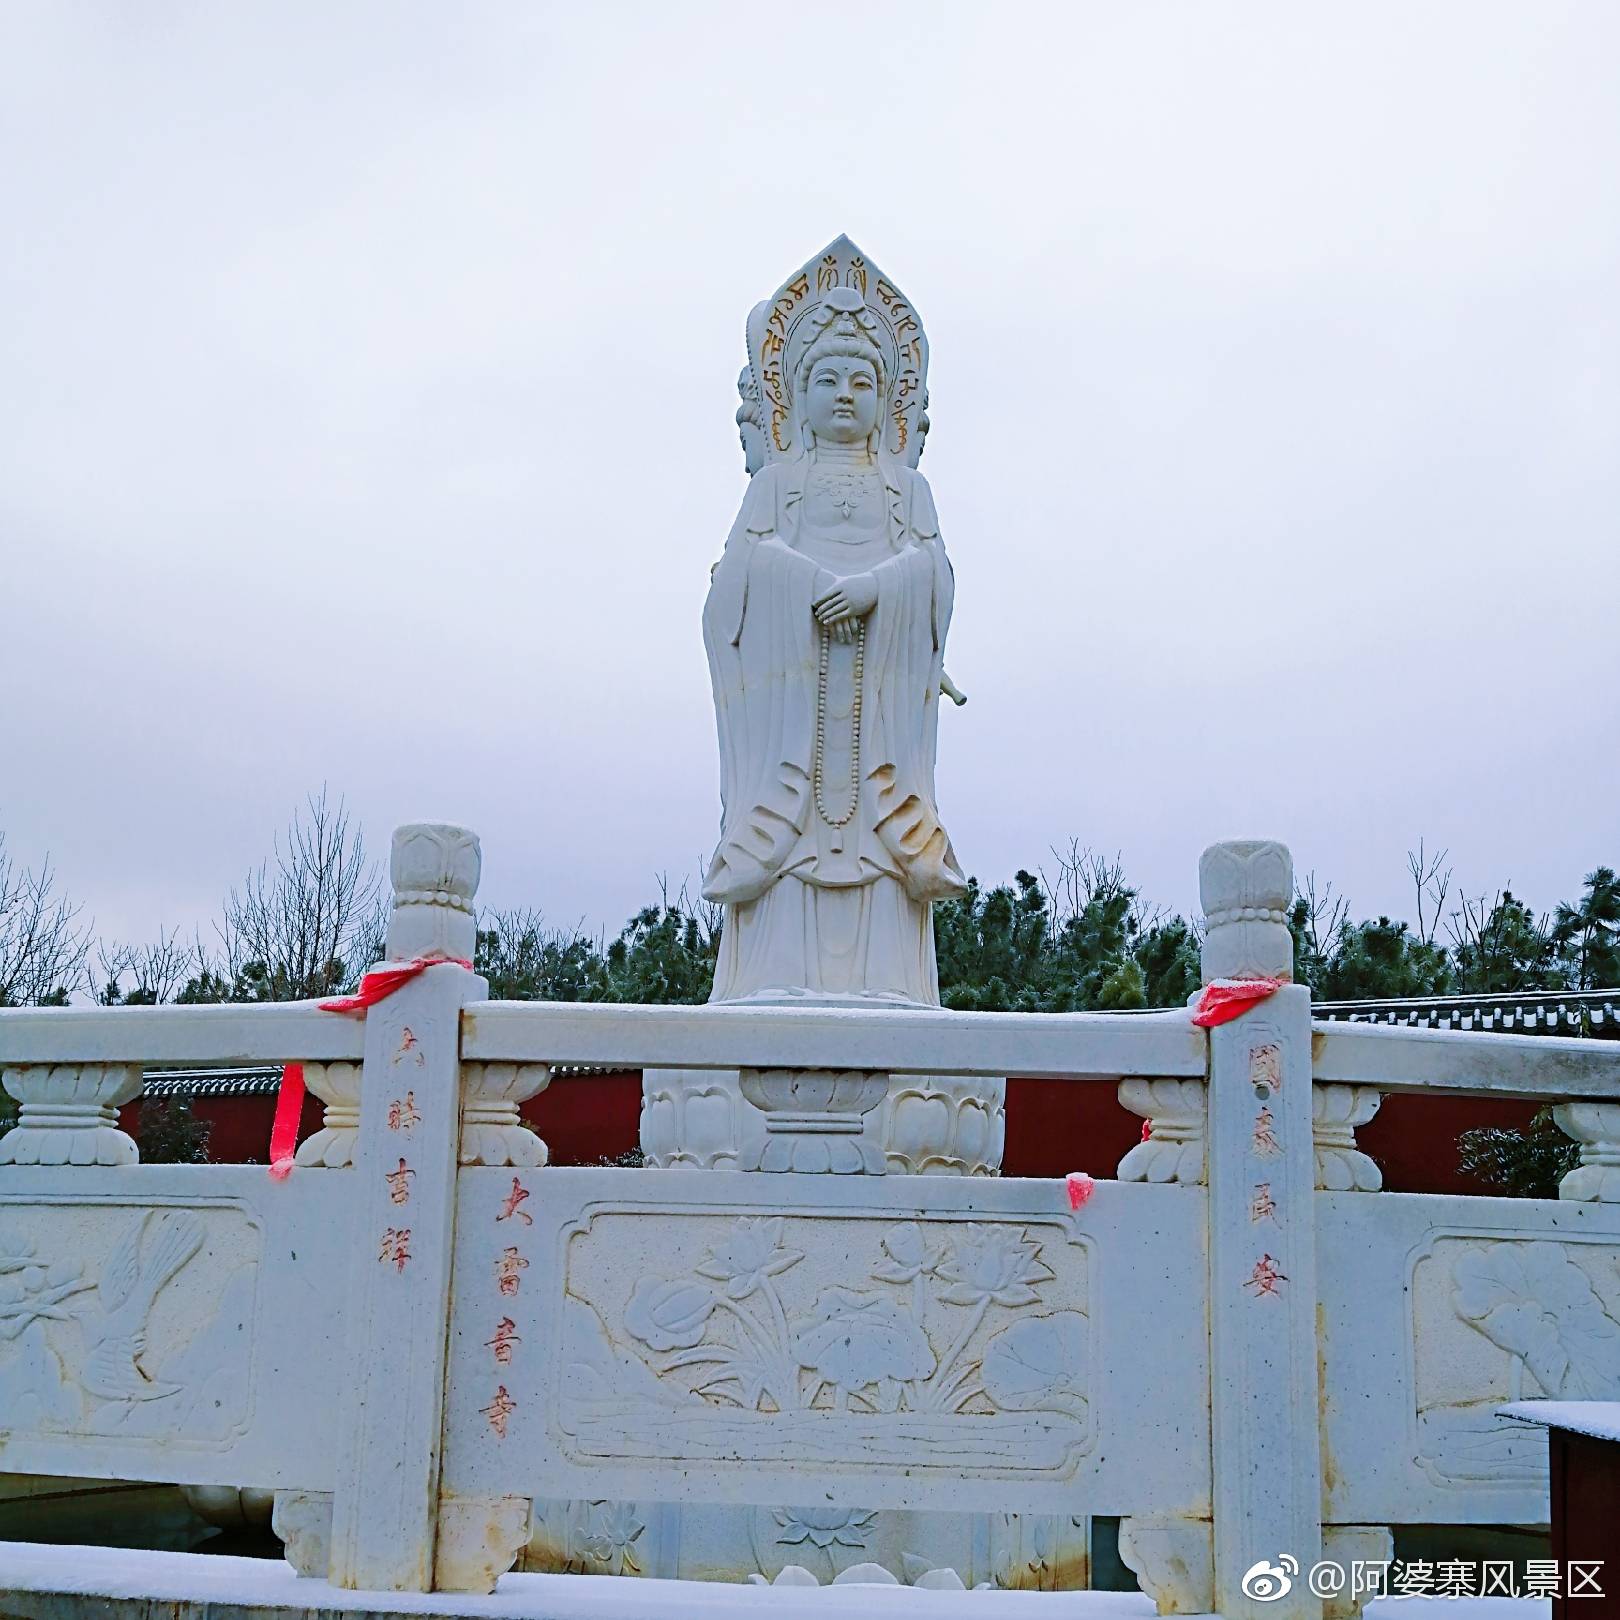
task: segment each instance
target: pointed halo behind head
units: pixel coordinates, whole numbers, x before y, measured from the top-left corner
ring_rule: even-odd
[[[840,236],[790,277],[771,298],[755,306],[747,322],[748,358],[758,396],[767,462],[793,460],[805,450],[796,394],[796,370],[814,335],[836,309],[840,318],[855,321],[882,354],[885,393],[878,429],[880,449],[915,468],[924,443],[923,406],[927,376],[928,345],[920,320],[897,286],[847,236]],[[814,311],[820,318],[804,324]]]

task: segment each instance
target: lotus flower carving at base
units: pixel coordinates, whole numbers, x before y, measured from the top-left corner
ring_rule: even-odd
[[[621,1352],[605,1323],[581,1303],[579,1320],[598,1322],[601,1345],[569,1370],[566,1428],[592,1456],[657,1457],[677,1434],[683,1457],[813,1464],[858,1456],[875,1463],[935,1452],[966,1466],[1058,1467],[1090,1441],[1090,1317],[1079,1308],[1053,1310],[1044,1293],[1057,1276],[1042,1256],[1043,1238],[1021,1225],[972,1220],[894,1222],[876,1229],[862,1279],[832,1283],[804,1263],[830,1226],[814,1218],[752,1214],[706,1230],[707,1243],[684,1274],[640,1278],[630,1291],[620,1320],[635,1349]],[[619,1358],[647,1371],[627,1384]],[[1062,1300],[1078,1297],[1070,1280]]]
[[[888,1095],[888,1075],[861,1071],[797,1070],[744,1070],[740,1071],[739,1086],[746,1100],[765,1115],[765,1140],[744,1154],[738,1167],[745,1170],[847,1174],[884,1174],[887,1164],[876,1131],[869,1133],[867,1118]]]

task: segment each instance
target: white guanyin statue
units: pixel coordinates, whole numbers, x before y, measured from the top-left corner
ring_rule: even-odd
[[[703,616],[722,756],[723,826],[703,891],[726,910],[712,1001],[927,1008],[939,1004],[931,906],[966,889],[933,793],[940,693],[962,701],[942,669],[954,587],[928,485],[915,469],[926,429],[927,342],[910,304],[852,242],[841,236],[751,314],[737,417],[750,484],[712,581]],[[640,1138],[648,1166],[689,1170],[986,1176],[1000,1173],[1006,1081],[979,1076],[646,1068]],[[684,1506],[651,1534],[654,1510],[631,1503],[538,1503],[526,1568],[578,1570],[591,1523],[647,1524],[645,1574],[730,1579],[809,1557],[824,1579],[855,1563],[881,1561],[896,1579],[950,1565],[965,1584],[1086,1585],[1090,1520],[1086,1516],[876,1512],[829,1502],[810,1510],[775,1504]]]
[[[944,661],[954,583],[929,486],[915,467],[925,428],[926,340],[910,305],[847,238],[841,238],[751,314],[739,420],[752,478],[712,581],[703,619],[719,732],[724,823],[703,890],[726,914],[712,1001],[817,999],[938,1005],[931,905],[966,888],[934,798],[936,728]]]
[[[706,874],[704,896],[724,905],[724,926],[711,1002],[927,1007],[939,1004],[931,906],[967,887],[936,806],[933,778],[940,694],[964,701],[943,672],[954,585],[930,491],[916,467],[926,432],[927,339],[908,300],[847,237],[840,237],[750,313],[737,419],[750,483],[710,586],[703,621],[719,731],[723,809],[721,837]],[[807,1098],[788,1071],[741,1087],[737,1071],[644,1070],[641,1142],[649,1165],[715,1169],[808,1168],[958,1175],[997,1174],[1002,1156],[1004,1080],[893,1074],[883,1086],[860,1085],[862,1152],[831,1154],[821,1132],[797,1154],[784,1149],[784,1120],[768,1121],[770,1092],[784,1086],[798,1112]]]

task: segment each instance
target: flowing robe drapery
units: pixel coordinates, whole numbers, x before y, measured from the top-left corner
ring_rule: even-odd
[[[766,468],[753,479],[714,576],[703,614],[722,760],[723,827],[703,892],[728,908],[714,1000],[782,991],[937,1001],[930,905],[966,888],[936,808],[933,782],[939,687],[954,584],[926,480],[906,466],[879,458],[888,554],[851,572],[871,572],[878,600],[866,619],[860,689],[859,777],[852,816],[835,830],[816,811],[813,777],[822,644],[812,605],[837,575],[798,547],[809,459]]]

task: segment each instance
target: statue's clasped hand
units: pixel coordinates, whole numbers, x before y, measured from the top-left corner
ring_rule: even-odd
[[[811,604],[817,620],[837,641],[848,642],[854,638],[857,621],[872,611],[877,601],[877,584],[870,573],[850,576],[841,580]]]

